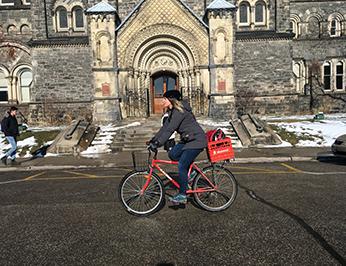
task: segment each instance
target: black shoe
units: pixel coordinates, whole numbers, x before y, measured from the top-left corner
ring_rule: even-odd
[[[5,165],[7,165],[7,157],[5,156],[1,158],[1,162]]]

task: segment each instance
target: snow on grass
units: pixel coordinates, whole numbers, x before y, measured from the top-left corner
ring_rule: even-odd
[[[346,134],[346,117],[335,116],[327,117],[323,120],[315,121],[307,121],[287,122],[269,123],[276,126],[279,128],[291,133],[295,134],[298,140],[295,146],[300,147],[322,147],[331,146],[337,137],[343,134]]]
[[[17,153],[21,153],[19,152],[25,147],[32,147],[36,145],[36,141],[35,137],[32,136],[21,141],[18,141],[17,144]],[[0,137],[0,157],[4,156],[7,150],[11,148],[11,145],[9,144],[5,141],[5,137],[6,136],[2,135]],[[25,154],[24,156],[26,156]]]

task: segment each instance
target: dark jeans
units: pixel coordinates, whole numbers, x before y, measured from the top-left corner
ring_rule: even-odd
[[[168,153],[169,158],[174,161],[179,161],[178,165],[179,175],[179,183],[180,187],[179,192],[180,193],[185,195],[188,185],[188,171],[190,166],[195,159],[204,149],[191,149],[183,150],[184,144],[180,144],[175,145]]]

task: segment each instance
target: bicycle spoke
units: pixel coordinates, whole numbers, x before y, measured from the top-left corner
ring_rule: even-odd
[[[232,175],[227,172],[224,168],[216,166],[211,167],[207,168],[203,172],[208,179],[207,180],[201,175],[197,176],[194,189],[205,190],[209,190],[204,192],[195,193],[195,199],[200,206],[208,210],[215,211],[222,210],[230,206],[234,200],[237,192],[235,186],[236,184]],[[214,189],[210,185],[208,181],[209,180],[217,189],[210,192],[210,189]]]
[[[157,177],[152,177],[146,189],[142,191],[144,187],[148,181],[147,177],[147,173],[143,172],[136,172],[123,181],[121,188],[121,193],[120,193],[122,201],[126,208],[132,212],[140,215],[149,213],[153,211],[158,208],[163,199],[163,195],[162,186],[159,181]]]

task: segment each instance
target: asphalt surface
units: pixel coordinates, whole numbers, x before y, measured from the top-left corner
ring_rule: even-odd
[[[326,162],[305,162],[254,164],[233,164],[230,168],[238,180],[240,189],[236,201],[228,210],[218,213],[206,212],[189,203],[185,209],[174,209],[167,203],[161,211],[147,218],[139,218],[128,214],[117,199],[117,188],[121,178],[129,169],[95,168],[91,169],[8,172],[0,172],[0,265],[275,265],[346,265],[346,198],[345,194],[346,182],[346,163],[342,161],[328,161]]]

